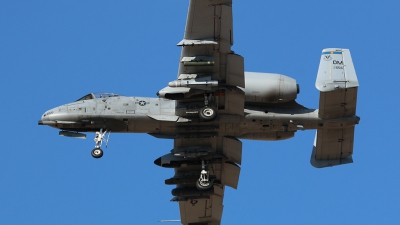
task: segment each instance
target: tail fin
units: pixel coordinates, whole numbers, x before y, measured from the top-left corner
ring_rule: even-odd
[[[319,118],[335,118],[355,115],[356,111],[357,90],[359,85],[349,49],[323,49],[316,81],[316,88],[320,91],[319,114]]]
[[[332,125],[323,127],[317,130],[311,160],[311,164],[315,167],[319,168],[344,164],[353,162],[352,158],[354,135],[354,125],[358,123],[359,118],[355,116],[356,111],[357,91],[359,85],[349,49],[336,49],[332,48],[323,50],[318,71],[316,83],[316,88],[320,91],[319,112],[319,117]],[[353,118],[354,124],[345,123],[339,118]]]

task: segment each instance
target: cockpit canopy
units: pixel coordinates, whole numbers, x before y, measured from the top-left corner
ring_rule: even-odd
[[[86,95],[82,97],[75,101],[92,100],[90,99],[105,98],[120,96],[123,96],[118,94],[112,93],[101,92],[97,92],[95,93],[91,93]]]

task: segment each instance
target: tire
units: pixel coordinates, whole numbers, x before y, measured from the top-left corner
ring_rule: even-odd
[[[211,178],[207,184],[200,182],[200,180],[199,178],[196,182],[196,186],[198,190],[207,190],[212,188],[214,183],[214,180],[212,179]]]
[[[103,152],[100,148],[96,148],[92,150],[91,155],[95,158],[101,158],[103,156]]]
[[[214,108],[207,106],[203,107],[199,112],[199,116],[201,119],[210,121],[214,119],[217,115],[217,111]]]

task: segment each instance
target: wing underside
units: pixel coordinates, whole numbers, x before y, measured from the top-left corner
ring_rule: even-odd
[[[171,154],[183,156],[180,167],[175,168],[175,175],[166,181],[167,184],[177,184],[176,188],[171,192],[175,196],[171,201],[178,201],[181,215],[181,220],[183,224],[220,224],[223,210],[223,199],[225,186],[229,186],[236,189],[238,184],[240,168],[237,164],[241,164],[241,157],[242,145],[240,141],[235,138],[229,137],[208,137],[206,138],[177,138],[174,142],[174,148]],[[198,190],[196,184],[202,170],[202,160],[206,163],[209,172],[214,181],[214,186],[208,190]]]
[[[183,40],[177,44],[182,47],[177,80],[170,82],[164,93],[182,93],[181,95],[175,94],[177,102],[176,112],[185,111],[181,114],[185,116],[190,108],[198,108],[208,104],[217,110],[218,115],[234,115],[243,116],[244,110],[244,92],[237,87],[245,88],[244,77],[244,59],[230,50],[233,43],[232,0],[190,0],[186,26]],[[200,132],[195,134],[190,131],[189,127],[194,125],[187,124],[182,134],[175,138],[173,152],[164,159],[178,160],[174,177],[166,180],[166,184],[175,184],[176,188],[171,192],[175,197],[171,200],[179,202],[182,225],[215,225],[221,223],[224,191],[226,186],[237,188],[240,170],[242,143],[234,137],[227,137],[222,133],[217,134]],[[203,170],[207,170],[214,183],[213,188],[200,190],[197,183]]]
[[[178,79],[172,83],[173,88],[168,90],[185,87],[190,95],[190,99],[187,97],[178,100],[178,107],[184,107],[189,103],[204,101],[204,93],[212,97],[214,106],[218,111],[219,114],[232,114],[243,115],[244,103],[244,92],[236,87],[245,87],[244,76],[244,60],[242,56],[238,55],[231,51],[231,47],[233,43],[232,6],[232,0],[191,0],[190,3],[186,26],[183,40],[177,44],[182,47],[182,50],[179,64]]]

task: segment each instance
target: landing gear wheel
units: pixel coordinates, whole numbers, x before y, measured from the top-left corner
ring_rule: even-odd
[[[92,150],[91,155],[95,158],[101,158],[103,156],[103,152],[100,148],[96,148]]]
[[[199,112],[199,115],[201,119],[210,121],[214,119],[217,115],[217,111],[213,108],[208,106],[203,107]]]
[[[196,186],[198,190],[207,190],[213,187],[214,181],[215,180],[211,179],[210,180],[206,182],[200,181],[200,180],[199,178],[196,182]]]

